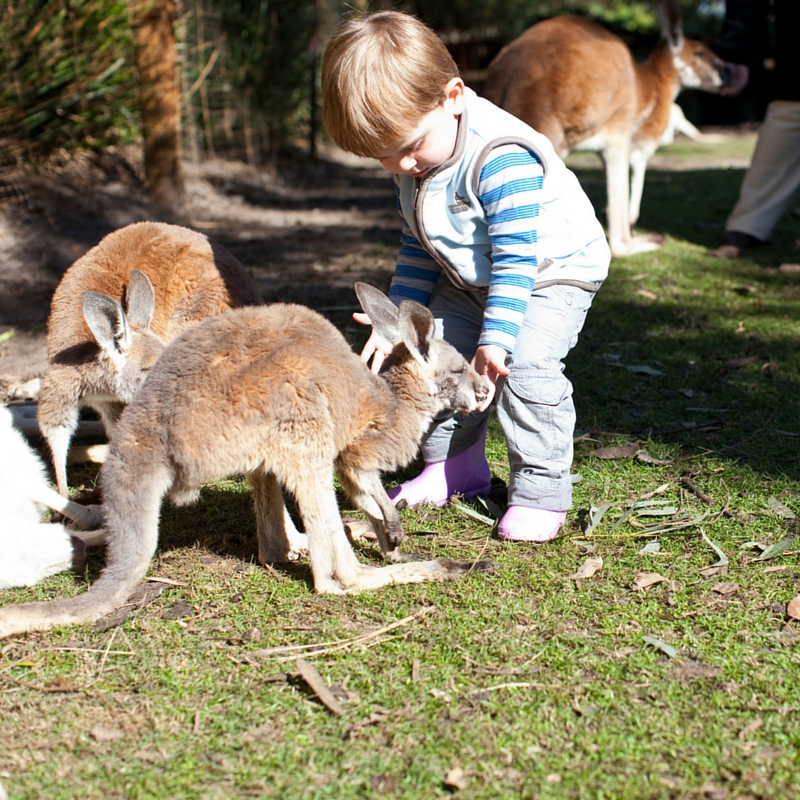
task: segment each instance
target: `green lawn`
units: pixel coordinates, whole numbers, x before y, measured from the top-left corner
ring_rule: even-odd
[[[800,406],[800,237],[800,215],[791,213],[775,232],[775,243],[733,263],[709,256],[738,191],[743,170],[701,166],[720,146],[681,143],[666,151],[699,166],[648,172],[640,230],[667,233],[667,245],[657,252],[616,260],[567,365],[578,409],[575,500],[564,535],[544,546],[504,543],[493,537],[487,508],[479,503],[402,512],[409,539],[403,548],[432,556],[493,559],[500,570],[446,585],[400,586],[352,597],[315,596],[307,564],[267,571],[255,565],[252,511],[245,483],[231,480],[207,487],[198,506],[164,510],[161,548],[150,575],[170,580],[163,594],[110,630],[68,629],[0,642],[0,778],[12,800],[94,798],[380,798],[740,798],[800,798],[800,622],[789,620],[785,605],[800,592],[798,549]],[[3,592],[1,603],[65,596],[85,590],[84,579],[64,573],[33,589]],[[329,712],[298,673],[297,654],[314,666],[335,692],[344,713]],[[503,438],[494,423],[488,451],[496,479],[508,478]],[[604,190],[600,168],[575,167],[600,209]],[[591,578],[571,578],[590,557],[603,563]],[[358,546],[362,560],[379,563],[374,546]],[[94,578],[104,562],[98,552],[87,571]],[[502,506],[502,483],[492,495]]]

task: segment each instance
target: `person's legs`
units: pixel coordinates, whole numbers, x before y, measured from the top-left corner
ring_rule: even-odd
[[[766,115],[759,132],[756,149],[750,166],[745,176],[738,201],[726,222],[726,242],[736,245],[733,237],[738,233],[762,242],[769,240],[773,229],[783,215],[787,211],[800,184],[800,101],[773,101],[768,107]],[[747,246],[745,238],[742,246]]]
[[[532,293],[524,323],[509,365],[511,372],[498,386],[497,414],[508,444],[510,475],[507,511],[497,530],[502,538],[527,541],[544,541],[555,536],[565,519],[565,512],[572,504],[572,486],[570,471],[572,463],[575,411],[572,399],[572,385],[565,376],[563,360],[576,343],[595,294],[572,286],[552,286]]]
[[[490,492],[491,476],[484,452],[488,412],[469,414],[448,414],[436,420],[422,443],[422,451],[425,467],[419,476],[397,487],[388,490],[389,497],[396,503],[404,500],[411,506],[426,502],[442,506],[455,492],[467,497]],[[447,278],[442,278],[429,306],[436,320],[438,334],[457,349],[470,362],[474,355],[483,320],[483,300],[478,295],[458,289]]]

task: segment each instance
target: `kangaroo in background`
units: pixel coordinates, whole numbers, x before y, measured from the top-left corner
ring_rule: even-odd
[[[433,316],[427,308],[407,300],[397,308],[382,292],[364,284],[355,284],[358,298],[377,332],[394,345],[379,375],[373,375],[330,322],[307,307],[281,304],[234,310],[198,323],[171,342],[121,416],[101,473],[108,542],[108,564],[87,593],[68,600],[0,608],[0,636],[93,621],[122,604],[146,573],[157,545],[160,505],[165,493],[178,505],[194,501],[202,483],[245,472],[253,486],[259,558],[262,562],[295,560],[307,549],[316,591],[331,593],[354,592],[396,583],[457,579],[474,569],[486,570],[491,564],[465,564],[447,560],[412,561],[395,550],[403,537],[399,515],[381,484],[381,472],[409,464],[434,416],[445,409],[470,413],[490,396],[486,383],[452,346],[435,337]],[[334,467],[349,498],[369,516],[387,561],[401,562],[375,567],[359,563],[346,535],[336,502]],[[281,485],[295,496],[306,533],[297,532],[284,506]]]
[[[79,505],[66,499],[50,488],[43,462],[29,446],[20,432],[13,427],[13,417],[8,408],[0,405],[0,589],[22,586],[31,586],[51,575],[80,564],[85,559],[85,546],[104,542],[104,530],[84,532],[66,528],[63,524],[43,522],[43,512],[46,507],[62,514],[84,528],[95,528],[103,524],[99,507]]]
[[[38,407],[38,424],[51,452],[58,491],[67,497],[66,463],[70,442],[77,426],[79,407],[85,404],[99,413],[108,435],[112,436],[116,420],[169,340],[202,319],[235,307],[261,304],[255,288],[241,263],[227,250],[199,232],[159,222],[133,223],[112,233],[68,268],[53,295],[47,336],[49,366],[43,380]]]
[[[597,151],[605,162],[609,245],[614,257],[660,248],[664,237],[633,235],[632,229],[639,217],[646,164],[669,129],[674,100],[682,88],[697,88],[716,93],[729,79],[729,67],[701,42],[683,37],[681,10],[678,0],[661,0],[658,11],[662,39],[645,61],[637,64],[624,41],[591,20],[565,15],[537,23],[503,48],[489,65],[484,96],[548,137],[561,157],[576,149]]]

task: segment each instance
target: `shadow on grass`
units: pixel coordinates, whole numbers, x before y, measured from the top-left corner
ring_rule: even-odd
[[[745,170],[737,168],[692,169],[688,170],[651,169],[646,172],[640,218],[637,224],[638,230],[664,234],[673,239],[685,241],[702,247],[713,248],[719,245],[726,220],[737,201]],[[605,222],[606,193],[605,175],[602,169],[572,168],[590,198],[601,220]],[[798,235],[791,222],[784,218],[773,233],[773,245],[753,250],[749,255],[756,264],[771,264],[781,247],[791,247]]]
[[[578,346],[568,359],[567,373],[574,383],[579,428],[680,446],[679,458],[695,457],[704,452],[737,462],[765,475],[799,478],[798,447],[800,440],[800,389],[796,313],[800,282],[778,274],[767,274],[750,262],[719,266],[726,271],[723,281],[735,286],[740,278],[745,299],[729,288],[713,299],[680,289],[681,280],[661,275],[666,286],[643,290],[658,298],[631,299],[631,273],[612,276],[597,298]],[[731,308],[725,308],[725,293],[735,298]],[[598,445],[586,446],[578,450],[585,453]]]

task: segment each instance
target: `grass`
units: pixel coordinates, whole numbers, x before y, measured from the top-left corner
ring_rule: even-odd
[[[800,421],[798,322],[800,274],[783,265],[799,262],[800,217],[791,213],[775,232],[775,243],[735,263],[708,256],[741,183],[742,170],[695,167],[647,173],[641,229],[667,233],[663,250],[615,261],[567,365],[578,409],[574,470],[580,476],[564,536],[542,547],[505,543],[493,538],[482,505],[403,511],[410,551],[461,559],[492,558],[501,569],[448,585],[400,586],[352,597],[316,596],[305,564],[267,571],[253,563],[253,523],[247,487],[237,479],[208,486],[194,508],[164,510],[161,545],[151,574],[172,581],[161,596],[103,633],[87,627],[13,639],[0,646],[0,778],[13,800],[32,798],[438,798],[800,798],[800,623],[788,619],[785,605],[800,592],[798,544],[762,561],[758,556],[797,534]],[[84,578],[63,573],[31,589],[4,592],[2,603],[71,595],[85,589]],[[296,652],[300,652],[335,690],[345,713],[328,712],[298,674]],[[495,477],[508,478],[503,437],[494,422],[487,448]],[[599,169],[575,168],[601,208],[603,179]],[[678,156],[698,162],[715,147],[680,144]],[[604,560],[592,578],[570,578],[588,557]],[[645,572],[664,579],[635,591],[634,580]],[[103,562],[101,553],[91,559],[86,576],[94,579]],[[379,563],[372,545],[359,545],[362,560]],[[314,644],[339,641],[339,650],[315,653]],[[305,651],[270,652],[284,645],[307,645]],[[613,446],[616,459],[592,455]],[[355,641],[399,621],[394,629]]]

